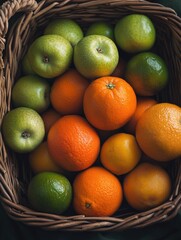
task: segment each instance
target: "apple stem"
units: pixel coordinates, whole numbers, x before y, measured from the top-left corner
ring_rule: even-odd
[[[112,83],[108,83],[107,85],[106,83],[106,87],[109,89],[113,89],[115,86],[116,85]]]
[[[101,48],[97,48],[97,51],[98,53],[102,53],[103,52]]]
[[[25,139],[26,139],[30,137],[31,136],[29,132],[25,131],[20,135]]]
[[[43,57],[43,62],[46,63],[50,62],[49,61],[49,58],[46,56]]]

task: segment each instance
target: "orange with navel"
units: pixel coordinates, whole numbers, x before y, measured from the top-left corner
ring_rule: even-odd
[[[73,185],[73,190],[74,194],[73,201],[73,206],[76,213],[85,215],[86,216],[96,216],[100,217],[109,216],[113,215],[119,208],[121,205],[123,197],[122,192],[122,187],[120,182],[117,177],[107,170],[101,167],[91,167],[78,174],[75,178]]]
[[[100,140],[98,135],[94,128],[87,122],[87,120],[80,116],[76,115],[66,115],[61,118],[52,126],[48,134],[48,146],[50,153],[54,159],[57,164],[64,169],[70,171],[79,171],[87,168],[91,166],[96,160],[98,156],[100,148]]]
[[[85,115],[89,122],[95,127],[102,130],[114,130],[119,128],[123,126],[131,117],[133,115],[136,108],[136,96],[134,91],[132,87],[124,80],[120,78],[112,76],[108,76],[106,77],[102,77],[95,80],[89,85],[85,92],[83,104],[84,110]]]

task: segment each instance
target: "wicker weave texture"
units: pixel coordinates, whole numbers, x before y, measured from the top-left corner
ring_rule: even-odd
[[[106,20],[114,24],[121,17],[131,13],[143,13],[150,17],[155,24],[157,32],[157,41],[155,46],[157,51],[165,60],[169,67],[170,77],[169,85],[165,90],[157,96],[159,100],[174,103],[181,106],[181,76],[180,72],[181,66],[181,20],[172,9],[168,8],[156,3],[151,3],[147,1],[131,0],[95,0],[91,1],[81,0],[43,0],[38,3],[33,0],[13,0],[4,3],[0,10],[0,125],[3,117],[11,108],[11,90],[14,83],[21,73],[20,63],[30,44],[36,37],[42,33],[42,30],[51,19],[58,18],[70,18],[76,20],[84,28],[92,22],[100,20]],[[27,166],[26,162],[16,160],[21,157],[7,149],[0,132],[0,199],[8,215],[14,220],[22,222],[28,225],[40,227],[44,229],[51,230],[80,231],[120,231],[124,229],[144,227],[154,223],[168,220],[176,215],[181,206],[181,162],[179,158],[170,163],[169,172],[172,178],[173,186],[171,195],[168,201],[160,206],[151,210],[139,213],[130,208],[120,209],[113,217],[87,217],[80,215],[63,216],[36,212],[29,207],[26,197],[27,186],[31,177],[31,173]]]

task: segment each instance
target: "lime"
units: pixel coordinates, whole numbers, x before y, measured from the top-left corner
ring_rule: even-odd
[[[134,90],[138,95],[145,96],[150,96],[154,95],[166,86],[168,82],[168,70],[164,60],[159,56],[158,55],[151,52],[143,52],[145,53],[140,53],[132,57],[127,64],[125,77],[128,82],[132,86]]]
[[[28,189],[28,198],[29,202],[33,208],[34,210],[50,213],[60,214],[67,210],[70,205],[72,197],[72,187],[69,181],[66,177],[61,174],[50,172],[44,172],[38,174],[34,176],[30,182]]]
[[[144,15],[140,14],[131,14],[124,17],[117,22],[114,29],[115,39],[118,46],[123,50],[130,53],[134,53],[148,50],[154,45],[156,37],[156,33],[155,28],[151,20],[151,19]]]
[[[113,26],[111,24],[104,22],[100,21],[98,22],[92,23],[87,30],[86,35],[86,36],[91,35],[102,35],[107,37],[111,39],[112,40],[114,40],[114,33]]]
[[[63,37],[70,42],[72,46],[75,46],[83,37],[83,32],[81,28],[74,20],[68,19],[55,19],[49,23],[45,29],[44,34],[55,34],[59,35]]]

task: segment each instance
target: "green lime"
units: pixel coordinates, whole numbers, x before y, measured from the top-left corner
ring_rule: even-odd
[[[131,14],[124,17],[117,22],[114,29],[115,39],[118,46],[123,50],[129,53],[135,53],[148,50],[154,45],[156,37],[156,33],[155,28],[151,20],[151,19],[144,15],[140,14]]]
[[[91,35],[102,35],[107,37],[111,39],[112,40],[114,40],[114,33],[113,26],[110,24],[105,22],[99,21],[101,22],[96,22],[91,24],[87,30],[86,35],[86,36]]]
[[[70,19],[55,19],[49,23],[45,29],[44,34],[55,34],[59,35],[63,37],[70,42],[72,46],[75,46],[83,37],[83,32],[81,28],[74,20]]]
[[[34,210],[50,213],[60,214],[66,211],[70,205],[72,197],[72,187],[69,181],[66,177],[61,174],[50,172],[44,172],[38,174],[34,176],[30,182],[28,189],[28,198],[29,202]]]
[[[159,56],[158,55],[151,52],[143,52],[145,53],[140,53],[131,58],[127,64],[125,77],[126,79],[130,84],[133,88],[136,93],[137,94],[143,96],[150,96],[154,95],[166,86],[168,82],[168,70],[165,61]]]

